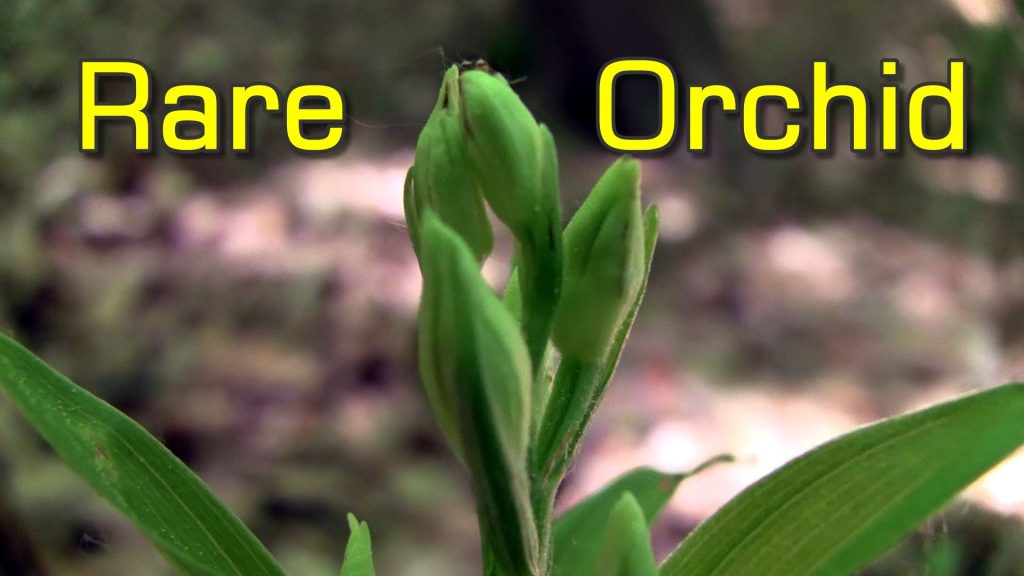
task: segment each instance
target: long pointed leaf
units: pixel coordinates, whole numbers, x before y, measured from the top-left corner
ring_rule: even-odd
[[[1024,384],[1009,384],[907,415],[888,419],[843,436],[800,457],[741,493],[690,535],[660,568],[661,576],[833,576],[847,574],[878,556],[986,471],[1024,444]]]
[[[146,534],[174,567],[186,576],[285,576],[283,572],[260,542],[209,490],[199,478],[157,440],[136,423],[110,405],[69,381],[17,343],[0,333],[0,384],[28,420],[75,472]]]

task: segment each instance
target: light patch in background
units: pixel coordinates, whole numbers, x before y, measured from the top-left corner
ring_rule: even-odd
[[[764,254],[768,265],[773,271],[791,282],[798,289],[819,300],[827,302],[837,302],[848,299],[856,285],[847,257],[841,250],[839,245],[823,234],[792,226],[787,226],[770,233],[764,242]]]
[[[353,160],[347,157],[339,161],[295,161],[292,165],[292,172],[296,186],[296,200],[303,213],[316,219],[336,217],[341,214],[352,213],[373,218],[383,218],[404,222],[403,190],[407,171],[414,161],[411,150],[391,155],[382,161]]]
[[[966,21],[974,25],[992,25],[1008,21],[1013,11],[1012,7],[1007,0],[947,0],[955,8]]]
[[[657,197],[654,201],[658,208],[659,214],[659,235],[661,239],[672,242],[677,242],[685,240],[690,237],[696,232],[698,225],[698,211],[693,200],[680,190],[666,193]]]

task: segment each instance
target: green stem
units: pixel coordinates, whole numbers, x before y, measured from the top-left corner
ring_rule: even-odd
[[[534,476],[543,488],[542,494],[554,494],[577,451],[580,441],[592,414],[600,400],[603,390],[599,390],[603,382],[601,364],[568,356],[563,358],[556,375],[554,384],[544,414],[533,454],[532,468]]]

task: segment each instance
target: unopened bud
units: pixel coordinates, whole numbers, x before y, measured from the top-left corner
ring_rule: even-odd
[[[538,540],[532,513],[526,468],[531,408],[531,370],[528,352],[515,319],[481,276],[476,261],[463,239],[429,210],[420,215],[420,260],[425,283],[420,307],[419,348],[421,375],[436,414],[451,444],[474,476],[478,506],[486,540],[504,574],[533,574],[539,566],[536,554]]]
[[[464,421],[482,417],[492,417],[502,442],[511,455],[522,457],[526,450],[531,366],[518,326],[511,314],[481,276],[476,261],[462,238],[430,211],[421,215],[420,253],[424,282],[420,313],[420,353],[424,371],[432,391],[428,390],[441,419],[451,431],[458,430],[456,444],[464,447],[474,428],[464,426]],[[470,409],[474,401],[484,402],[482,414]]]
[[[531,229],[547,223],[547,212],[558,209],[557,175],[547,173],[555,152],[552,139],[546,129],[536,121],[519,97],[502,76],[479,70],[464,72],[460,80],[462,112],[468,162],[482,193],[498,217],[520,238],[531,233]]]
[[[640,170],[638,160],[624,157],[615,162],[603,175],[566,228],[563,237],[565,256],[562,292],[554,320],[553,339],[563,354],[585,360],[595,360],[606,352],[640,289],[644,276],[644,231],[639,188]]]
[[[558,191],[557,156],[552,136],[545,126],[538,124],[518,96],[501,76],[483,71],[473,70],[462,74],[460,82],[463,119],[462,127],[465,134],[467,158],[472,174],[482,194],[495,213],[511,230],[517,241],[516,254],[522,297],[522,326],[533,366],[540,369],[550,339],[552,322],[562,283],[561,209]]]
[[[420,212],[426,205],[466,241],[478,262],[482,262],[493,250],[493,233],[480,192],[471,176],[466,160],[465,137],[461,127],[461,109],[458,68],[453,66],[445,75],[437,102],[418,139],[412,176],[415,184],[415,198]]]

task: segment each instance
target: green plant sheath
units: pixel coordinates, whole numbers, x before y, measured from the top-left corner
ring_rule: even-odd
[[[921,411],[888,419],[848,434],[807,453],[744,491],[699,527],[662,565],[660,576],[838,576],[848,574],[878,556],[983,473],[1024,444],[1024,384],[1017,383],[991,389]]]
[[[14,401],[28,420],[75,472],[146,534],[174,567],[184,576],[285,576],[283,572],[260,542],[210,491],[199,478],[147,431],[112,406],[71,382],[8,337],[0,334],[0,385]]]

